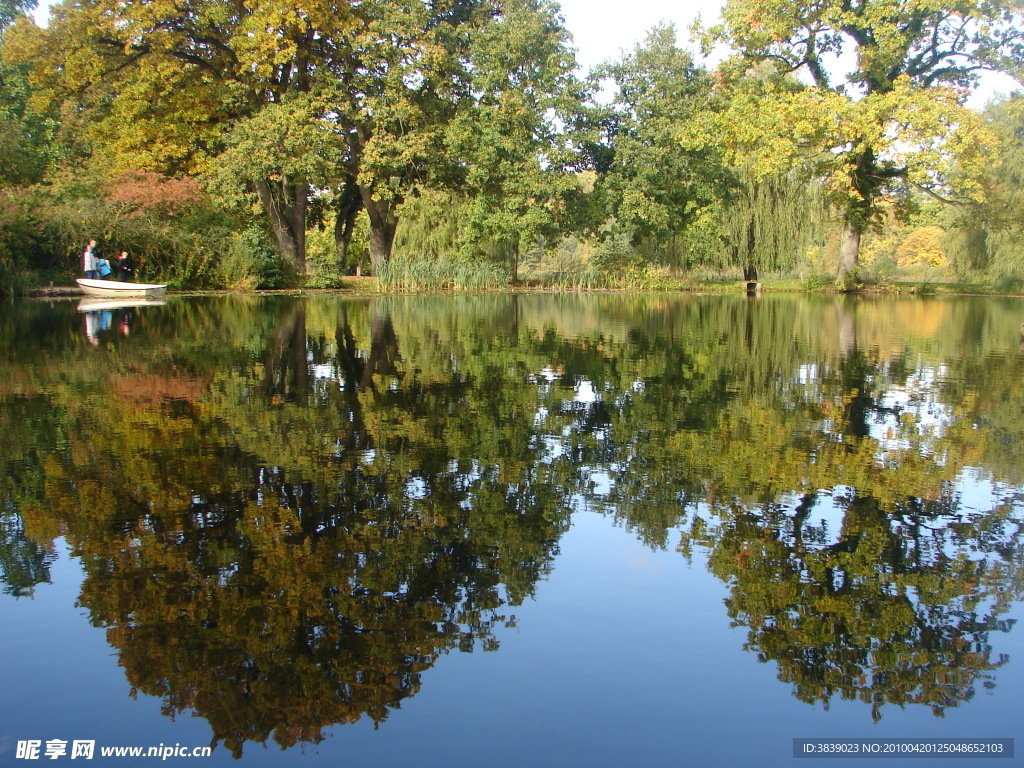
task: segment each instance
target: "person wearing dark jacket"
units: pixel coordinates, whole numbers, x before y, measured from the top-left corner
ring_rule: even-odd
[[[122,251],[118,259],[117,265],[119,278],[120,281],[127,282],[131,279],[132,266],[126,251]]]

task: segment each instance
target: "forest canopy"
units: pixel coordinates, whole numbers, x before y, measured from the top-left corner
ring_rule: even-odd
[[[1022,96],[1017,92],[975,109],[980,78],[992,71],[1020,79],[1024,57],[1024,18],[1014,5],[866,0],[796,5],[775,0],[727,0],[719,24],[683,41],[672,25],[657,25],[636,47],[582,73],[557,3],[546,0],[372,0],[355,3],[195,0],[175,3],[70,2],[53,5],[45,28],[32,21],[28,0],[2,0],[0,15],[0,294],[16,294],[46,280],[67,285],[80,271],[83,244],[96,238],[102,253],[130,252],[140,278],[161,280],[176,288],[337,287],[348,274],[374,274],[384,286],[500,286],[522,281],[647,287],[669,277],[716,274],[754,279],[769,275],[854,287],[864,281],[893,279],[984,281],[1009,289],[1024,284],[1021,220]],[[703,57],[714,47],[726,54],[714,68]]]

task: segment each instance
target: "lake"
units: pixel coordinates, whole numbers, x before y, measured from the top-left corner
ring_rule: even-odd
[[[69,301],[23,301],[0,309],[0,765],[85,759],[92,742],[96,764],[152,764],[155,758],[101,757],[101,748],[157,747],[174,762],[216,766],[805,766],[837,764],[824,757],[794,759],[794,739],[1012,739],[1024,735],[1024,478],[1024,300],[991,298],[529,294],[351,299],[334,296],[177,297],[138,306]],[[1012,759],[959,758],[955,764],[1020,764],[1024,741]],[[904,756],[895,765],[932,765],[935,758]],[[209,758],[183,758],[186,750],[208,747]]]

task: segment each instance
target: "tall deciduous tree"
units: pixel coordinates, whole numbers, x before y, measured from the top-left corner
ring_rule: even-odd
[[[324,91],[325,105],[346,145],[343,169],[355,182],[369,221],[371,261],[376,272],[390,257],[401,204],[415,188],[476,188],[485,193],[520,182],[525,168],[536,167],[553,134],[550,111],[553,99],[568,77],[574,63],[565,43],[567,35],[554,5],[536,0],[454,0],[427,4],[414,0],[360,3],[357,13],[366,15],[366,24],[337,78]],[[494,174],[488,181],[480,174]]]
[[[708,72],[695,65],[691,55],[677,46],[675,30],[670,24],[654,28],[643,43],[619,61],[605,64],[592,75],[597,84],[610,83],[615,94],[602,121],[606,151],[603,161],[598,157],[599,180],[596,191],[605,218],[611,217],[637,241],[648,238],[662,243],[680,232],[720,196],[730,180],[717,152],[707,146],[693,151],[680,147],[675,137],[680,125],[711,109],[711,80]]]
[[[5,51],[4,33],[13,22],[37,6],[34,0],[0,0],[0,185],[29,183],[37,181],[43,170],[53,129],[53,116],[37,114],[30,104],[31,93],[27,76],[27,66],[12,59]]]
[[[466,169],[466,244],[476,256],[483,241],[502,244],[510,255],[510,274],[516,281],[522,245],[561,235],[580,185],[574,172],[577,158],[563,130],[583,100],[582,85],[574,78],[575,59],[567,47],[568,36],[553,4],[544,0],[517,0],[508,4],[501,20],[474,37],[472,55],[475,108],[453,123],[449,132],[449,144]]]
[[[1024,58],[1024,19],[1017,5],[974,0],[954,4],[911,0],[826,0],[808,5],[776,0],[729,0],[723,12],[723,24],[712,30],[704,41],[723,40],[739,50],[739,59],[730,65],[741,74],[727,119],[715,128],[738,145],[765,145],[766,166],[812,147],[818,150],[814,167],[827,178],[843,210],[844,234],[837,277],[843,283],[857,268],[860,239],[885,195],[901,196],[909,186],[943,198],[977,199],[981,189],[969,180],[986,164],[984,148],[993,138],[963,103],[983,70],[1019,71]],[[781,78],[798,72],[809,80],[808,88],[777,87]],[[750,65],[769,63],[776,77],[750,77]],[[952,186],[954,168],[960,168],[959,185]]]
[[[320,84],[325,116],[332,122],[343,148],[337,160],[338,174],[354,180],[359,200],[347,199],[350,207],[358,203],[364,207],[368,216],[372,267],[375,273],[389,259],[398,223],[398,207],[412,188],[419,184],[442,182],[452,167],[444,145],[445,126],[461,111],[472,106],[469,66],[470,34],[493,21],[500,7],[490,0],[446,0],[429,4],[411,0],[371,0],[352,6],[361,23],[335,65],[335,77]]]
[[[361,205],[369,215],[371,258],[376,269],[389,258],[398,221],[397,208],[415,186],[462,184],[466,165],[447,143],[449,126],[461,115],[473,110],[485,89],[477,86],[474,38],[486,39],[490,26],[518,24],[531,12],[550,21],[544,32],[566,62],[565,33],[551,6],[517,0],[370,0],[336,3],[319,0],[184,0],[180,3],[125,3],[103,0],[80,5],[69,0],[55,9],[54,20],[46,31],[25,27],[21,46],[27,57],[39,60],[38,81],[90,116],[90,133],[97,151],[113,163],[176,173],[216,172],[217,177],[243,180],[261,203],[284,260],[304,272],[306,207],[313,190],[335,190],[328,197],[338,210],[338,241],[343,251],[354,213]],[[544,45],[519,51],[518,72],[546,71],[547,61],[538,64],[530,57],[550,55]],[[528,155],[535,147],[523,145],[518,151]]]
[[[17,43],[26,58],[37,62],[36,85],[68,105],[68,111],[88,115],[87,133],[95,152],[110,166],[125,168],[130,166],[178,174],[202,172],[211,168],[233,133],[270,105],[282,105],[309,92],[316,78],[329,74],[340,36],[348,34],[357,22],[348,4],[336,5],[315,0],[299,5],[279,2],[248,2],[244,0],[186,0],[181,3],[124,3],[102,0],[86,4],[67,2],[54,8],[49,28],[40,30],[23,23]],[[246,180],[262,202],[283,259],[300,272],[304,270],[304,207],[311,179],[291,171],[288,162],[274,168],[252,164],[261,173]]]
[[[981,210],[963,210],[950,217],[956,228],[956,247],[949,250],[954,254],[957,270],[961,273],[986,273],[1007,287],[1024,282],[1024,96],[1018,95],[990,104],[984,113],[987,124],[1001,136],[998,161],[992,164],[986,177],[988,197]]]

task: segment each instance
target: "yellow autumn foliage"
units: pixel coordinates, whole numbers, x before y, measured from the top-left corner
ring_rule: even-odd
[[[926,226],[917,229],[910,233],[899,246],[896,251],[897,263],[899,267],[929,266],[938,267],[944,267],[948,265],[948,259],[942,244],[942,238],[946,231],[938,226]]]

